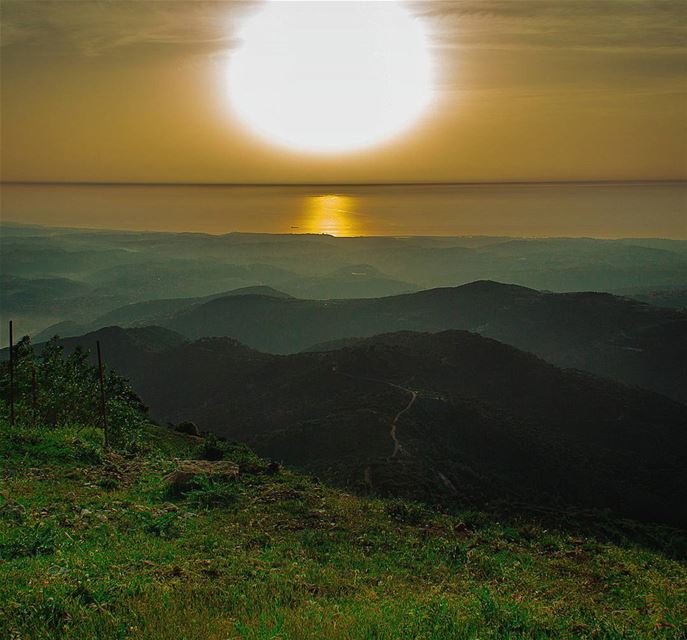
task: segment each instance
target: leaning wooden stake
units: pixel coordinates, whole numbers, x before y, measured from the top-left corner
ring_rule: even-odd
[[[38,407],[37,396],[37,385],[35,364],[32,364],[32,425],[35,429],[36,424],[37,412]]]
[[[11,319],[9,322],[9,387],[10,409],[10,422],[13,428],[15,425],[15,414],[14,391],[14,359],[13,336],[13,322]]]
[[[103,369],[101,351],[100,342],[97,340],[97,350],[100,388],[101,408],[101,414],[104,431],[104,448],[109,450],[109,430],[107,417],[106,398],[103,373]]]

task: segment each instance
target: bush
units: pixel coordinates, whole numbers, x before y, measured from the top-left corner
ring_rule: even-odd
[[[216,461],[224,459],[227,448],[226,442],[219,439],[215,434],[211,432],[207,435],[199,449],[198,455],[202,459],[210,461]]]
[[[387,503],[386,508],[387,514],[395,520],[403,524],[416,525],[425,522],[430,516],[427,507],[421,504],[397,499],[391,500]]]
[[[186,498],[199,506],[207,508],[211,508],[232,506],[236,505],[239,499],[239,488],[236,482],[222,482],[206,476],[198,476],[195,484],[195,488],[185,493]]]
[[[242,475],[247,474],[262,474],[269,471],[270,465],[265,459],[261,458],[245,444],[229,444],[225,446],[225,458],[230,460],[238,465]]]
[[[82,428],[94,425],[102,425],[100,388],[98,370],[89,361],[89,354],[78,348],[67,355],[56,337],[47,343],[38,357],[35,353],[29,339],[25,337],[14,347],[14,381],[15,419],[17,427],[54,430],[66,427]],[[122,450],[137,450],[140,446],[142,428],[147,420],[147,409],[132,389],[128,381],[112,371],[106,371],[104,377],[106,404],[111,445]],[[0,364],[0,399],[4,403],[3,414],[9,416],[9,362]]]
[[[174,427],[175,431],[188,435],[198,437],[200,436],[200,432],[198,426],[193,422],[189,421],[185,421],[178,424]]]
[[[144,530],[150,534],[161,538],[170,539],[177,538],[181,532],[178,523],[178,517],[176,513],[172,512],[168,512],[157,516],[153,516],[149,513],[145,512],[143,515],[144,521]]]

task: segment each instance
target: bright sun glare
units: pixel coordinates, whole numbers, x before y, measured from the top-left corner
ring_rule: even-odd
[[[322,153],[348,152],[372,146],[393,137],[409,127],[421,116],[431,99],[431,63],[423,24],[398,2],[340,1],[286,2],[271,0],[256,14],[247,19],[239,34],[242,44],[231,59],[229,67],[229,87],[232,104],[243,121],[256,133],[275,144],[303,151]]]

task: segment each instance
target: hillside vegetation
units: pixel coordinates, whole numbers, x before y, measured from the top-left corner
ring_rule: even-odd
[[[606,508],[633,518],[682,526],[687,524],[686,464],[687,456],[687,408],[660,395],[576,371],[559,369],[527,353],[478,335],[460,331],[426,334],[403,332],[372,337],[338,350],[279,356],[258,352],[227,338],[208,338],[192,342],[177,340],[167,329],[111,329],[62,343],[72,348],[79,344],[88,349],[98,338],[107,350],[108,364],[128,377],[156,419],[162,423],[192,420],[204,429],[250,444],[259,453],[292,464],[356,492],[478,504],[498,500],[520,503]]]
[[[0,421],[0,637],[14,640],[231,639],[378,639],[515,639],[572,638],[605,640],[685,638],[684,621],[687,617],[687,569],[683,561],[684,540],[672,530],[604,519],[568,527],[562,514],[550,519],[473,511],[441,512],[413,502],[356,497],[321,484],[317,479],[272,467],[243,447],[191,438],[152,426],[146,428],[135,452],[103,452],[101,431],[90,427],[12,428]],[[171,495],[164,479],[180,458],[199,457],[218,450],[241,468],[238,479],[225,483],[202,481],[184,493]]]

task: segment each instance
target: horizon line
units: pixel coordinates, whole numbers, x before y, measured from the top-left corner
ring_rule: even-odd
[[[19,186],[82,186],[175,187],[334,187],[374,187],[397,186],[486,186],[581,185],[611,185],[687,183],[687,177],[683,178],[647,179],[609,179],[551,180],[515,180],[493,181],[399,181],[377,182],[206,182],[147,182],[125,181],[64,181],[0,180],[0,185]]]
[[[0,226],[11,226],[73,231],[110,232],[121,233],[195,235],[218,237],[233,235],[266,235],[295,237],[302,236],[328,237],[337,239],[384,238],[495,238],[520,239],[532,240],[539,239],[589,240],[614,241],[639,240],[661,240],[687,242],[687,237],[679,237],[648,235],[629,236],[625,235],[609,236],[581,235],[528,235],[488,234],[484,233],[439,235],[431,234],[366,234],[350,236],[340,236],[324,232],[272,231],[230,231],[222,232],[178,230],[135,229],[129,228],[54,225],[42,223],[21,222],[14,220],[4,220],[0,217]]]

